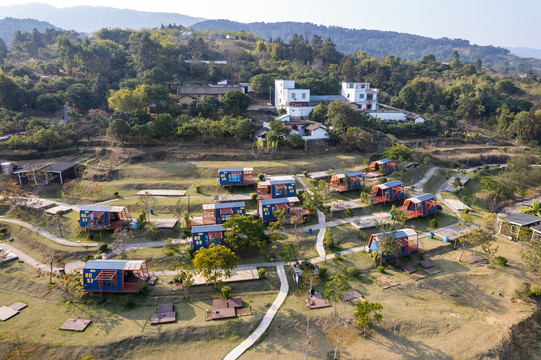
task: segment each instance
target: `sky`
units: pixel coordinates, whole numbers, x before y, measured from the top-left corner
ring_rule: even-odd
[[[350,28],[383,30],[403,32],[438,38],[443,37],[468,39],[474,44],[519,47],[527,47],[541,49],[541,30],[541,0],[535,0],[392,0],[250,0],[151,0],[16,0],[0,0],[0,5],[24,4],[29,2],[44,3],[59,7],[68,7],[80,5],[106,6],[156,12],[172,12],[209,19],[227,19],[242,22],[263,21],[267,22],[288,21],[312,22],[317,24],[338,26]]]

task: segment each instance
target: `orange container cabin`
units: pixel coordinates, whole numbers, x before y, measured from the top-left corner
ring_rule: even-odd
[[[418,234],[414,230],[410,229],[403,229],[397,230],[394,234],[394,239],[399,245],[399,249],[398,256],[406,256],[419,249],[419,245]],[[380,249],[382,234],[380,233],[370,235],[368,247],[370,252],[374,252],[379,253]],[[383,258],[389,258],[395,255],[393,255],[382,253]]]
[[[257,194],[260,199],[266,199],[283,198],[292,197],[296,196],[296,184],[294,179],[287,179],[281,180],[271,180],[259,182],[257,186]]]
[[[260,200],[258,204],[258,213],[262,221],[272,221],[277,219],[274,213],[277,210],[285,210],[287,214],[291,216],[300,215],[308,215],[310,212],[301,208],[299,199],[296,197],[289,197],[287,198],[280,198]]]
[[[344,192],[346,191],[363,189],[365,185],[365,174],[360,171],[356,172],[352,172],[344,174],[335,174],[331,176],[330,185],[330,190],[333,191]]]
[[[407,212],[407,219],[412,219],[425,216],[436,213],[438,209],[438,206],[436,198],[433,194],[428,193],[417,197],[406,199],[403,204],[401,210]]]
[[[220,186],[224,187],[237,186],[243,186],[252,185],[256,182],[254,178],[254,172],[253,168],[224,168],[219,170],[219,176],[218,181]]]
[[[199,226],[206,225],[221,224],[234,215],[238,214],[241,215],[245,215],[245,202],[234,202],[232,203],[227,203],[205,204],[202,205],[202,217],[194,218],[189,220],[189,226]]]
[[[89,205],[87,206],[83,206],[80,211],[80,227],[90,229],[103,229],[107,230],[110,229],[114,230],[121,229],[129,225],[132,221],[129,210],[127,206],[107,206]]]
[[[405,194],[403,182],[399,181],[392,181],[386,183],[373,186],[371,190],[371,205],[380,204],[378,203],[392,202],[404,198]]]
[[[146,261],[142,260],[90,260],[85,265],[83,272],[83,291],[88,292],[136,293],[140,293],[140,286],[148,280],[149,274]]]
[[[385,159],[381,160],[375,161],[370,164],[368,171],[367,177],[375,177],[384,176],[388,175],[397,170],[397,163],[392,160],[394,159]]]

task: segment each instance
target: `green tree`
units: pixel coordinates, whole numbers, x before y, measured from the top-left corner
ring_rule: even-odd
[[[262,53],[263,52],[267,52],[267,48],[266,44],[264,40],[261,39],[257,41],[256,48],[256,52]]]
[[[265,233],[265,229],[263,223],[257,219],[256,219],[251,216],[244,216],[236,214],[224,222],[224,227],[229,230],[225,233],[225,240],[229,247],[236,252],[242,252],[250,248],[259,247],[262,251],[265,249],[268,242],[268,237]]]
[[[17,84],[12,78],[7,76],[0,70],[0,107],[6,108],[11,110],[15,110],[20,109],[19,96],[21,89]]]
[[[188,301],[189,297],[188,291],[190,287],[194,284],[194,269],[182,261],[174,264],[172,270],[178,272],[174,279],[183,289],[185,294],[185,300]]]
[[[299,257],[299,253],[297,249],[293,244],[289,243],[285,244],[279,254],[283,261],[287,263],[291,262],[298,261]]]
[[[301,201],[301,207],[306,210],[310,211],[310,214],[315,213],[318,211],[324,211],[324,203],[322,195],[317,191],[313,192],[305,191],[300,195]]]
[[[112,120],[109,125],[106,132],[107,136],[112,139],[119,140],[123,142],[127,139],[129,135],[131,130],[130,126],[127,121],[122,119],[118,118]]]
[[[268,124],[270,128],[266,136],[266,141],[271,144],[283,144],[288,138],[292,130],[280,121],[272,121]]]
[[[175,122],[174,118],[169,114],[159,114],[153,124],[153,131],[156,136],[160,138],[165,138],[173,134],[174,134]]]
[[[326,300],[335,304],[335,316],[337,316],[337,303],[344,299],[344,292],[350,290],[351,288],[350,284],[347,282],[347,278],[344,274],[338,273],[329,280],[325,285],[325,291],[323,295]]]
[[[196,252],[193,263],[197,273],[204,277],[207,284],[213,283],[215,288],[221,283],[223,278],[231,278],[231,271],[237,266],[239,259],[232,250],[224,246],[211,244],[209,248],[202,248]]]
[[[417,94],[411,85],[405,85],[399,93],[399,97],[401,101],[402,101],[406,108],[406,110],[413,111],[417,110],[417,106],[418,96]]]
[[[250,81],[252,85],[252,89],[256,94],[260,95],[264,95],[268,96],[273,91],[274,83],[275,76],[271,74],[259,74],[252,77]]]
[[[516,115],[514,120],[510,128],[515,133],[518,140],[525,142],[538,139],[538,137],[540,130],[540,126],[535,120],[533,113],[531,112],[522,111]]]
[[[146,95],[142,89],[143,88],[129,89],[125,88],[117,91],[112,90],[108,99],[109,108],[115,111],[130,113],[140,110],[145,111],[147,107],[148,103],[145,101]]]
[[[223,97],[222,101],[224,113],[228,115],[237,116],[243,115],[249,107],[251,100],[249,96],[237,90],[233,90],[235,91],[230,91],[226,93]]]
[[[368,337],[371,323],[380,323],[383,317],[381,313],[383,306],[379,303],[370,303],[365,300],[356,305],[355,310],[355,325],[361,330],[364,337]]]
[[[393,146],[386,149],[384,153],[386,157],[394,159],[395,161],[402,162],[409,160],[412,154],[412,150],[407,147],[406,145],[402,144],[397,144]]]
[[[346,132],[342,133],[340,137],[342,145],[349,151],[366,152],[373,148],[373,137],[371,133],[367,131],[363,130],[358,127],[349,127]]]
[[[519,212],[522,213],[538,216],[540,216],[541,218],[541,203],[533,199],[533,201],[532,206],[521,206]]]
[[[328,106],[323,103],[318,103],[311,112],[310,115],[310,119],[317,122],[324,123],[327,117]]]
[[[38,110],[47,111],[55,111],[59,109],[60,105],[56,95],[49,93],[38,95],[36,103],[36,107]]]

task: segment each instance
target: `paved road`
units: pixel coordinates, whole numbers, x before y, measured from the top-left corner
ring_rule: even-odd
[[[415,196],[422,195],[424,191],[424,187],[429,180],[440,168],[441,167],[431,167],[425,174],[418,182],[413,185],[414,189],[414,191],[413,192]]]
[[[279,293],[275,300],[253,333],[240,344],[224,357],[224,360],[233,360],[237,359],[259,339],[263,335],[270,325],[279,309],[288,295],[289,287],[285,272],[284,265],[281,265],[276,267],[281,284]]]
[[[39,269],[45,272],[50,272],[50,266],[41,262],[40,262],[29,255],[6,243],[0,243],[0,248],[7,250],[15,254],[20,260],[37,269]],[[70,272],[75,270],[79,270],[83,268],[85,263],[82,261],[75,261],[66,264],[65,271]],[[53,267],[53,272],[58,272],[59,268],[57,267]]]
[[[89,242],[75,242],[64,239],[47,231],[29,223],[20,220],[12,219],[8,219],[0,216],[0,222],[5,222],[17,225],[23,227],[32,231],[57,243],[65,246],[78,247],[97,247],[99,243]]]

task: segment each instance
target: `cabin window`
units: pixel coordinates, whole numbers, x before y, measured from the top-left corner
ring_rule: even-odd
[[[373,100],[373,94],[367,94],[367,100]]]
[[[348,84],[349,88],[354,88],[354,84],[352,83],[350,83]]]
[[[365,84],[361,84],[361,89],[364,89],[365,88]]]
[[[302,93],[302,99],[305,99],[306,97],[306,93]]]
[[[285,188],[281,187],[277,188],[276,189],[276,197],[281,197],[285,196]]]
[[[233,182],[240,182],[240,174],[232,174],[231,177]]]
[[[111,280],[104,280],[103,283],[103,287],[110,287],[115,286],[114,282]]]
[[[416,206],[416,211],[421,211],[422,207],[422,203],[417,203]]]
[[[222,215],[221,216],[221,221],[224,222],[228,219],[231,218],[231,214],[224,214]]]

